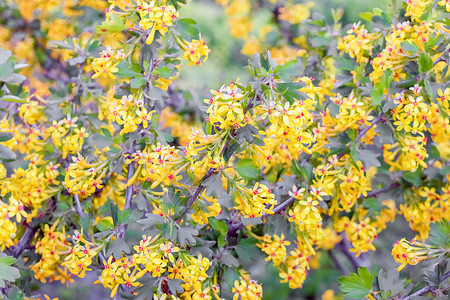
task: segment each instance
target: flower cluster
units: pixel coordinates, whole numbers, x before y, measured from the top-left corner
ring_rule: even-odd
[[[243,216],[251,218],[259,217],[265,214],[273,214],[272,209],[276,202],[275,197],[271,190],[266,186],[257,182],[253,188],[254,189],[249,189],[241,187],[238,187],[239,190],[236,193],[235,203],[236,203],[235,209],[239,210]]]
[[[68,192],[75,195],[79,195],[83,198],[89,197],[91,195],[98,189],[100,189],[104,186],[102,181],[107,171],[106,162],[88,163],[85,158],[80,155],[77,157],[73,156],[72,159],[73,161],[66,170],[65,181],[65,185]]]
[[[397,263],[401,263],[402,264],[398,267],[398,271],[402,270],[406,265],[415,265],[421,261],[429,259],[427,254],[428,250],[425,244],[417,241],[413,239],[414,240],[408,241],[404,238],[394,244],[392,250],[392,255],[394,259]]]
[[[372,54],[373,45],[375,40],[379,38],[378,34],[372,33],[368,33],[368,31],[363,24],[362,26],[360,22],[353,24],[351,29],[347,31],[347,35],[340,41],[337,48],[344,51],[350,55],[350,57],[354,57],[358,63],[362,62],[367,63]]]
[[[48,280],[50,281],[58,280],[63,283],[73,280],[65,268],[61,268],[63,254],[67,251],[68,242],[64,231],[61,232],[56,230],[56,228],[59,222],[55,222],[51,227],[46,223],[43,232],[43,237],[36,242],[36,253],[42,256],[36,264],[29,267],[34,272],[35,278],[44,283]]]
[[[187,42],[178,38],[177,42],[179,43],[181,49],[185,50],[184,51],[183,59],[189,60],[188,66],[196,65],[201,66],[201,57],[205,57],[203,59],[204,63],[208,58],[208,56],[211,51],[200,36],[199,40],[192,40],[191,42]]]
[[[96,78],[101,76],[105,78],[109,78],[116,79],[114,74],[120,70],[116,67],[127,55],[122,51],[116,51],[109,47],[107,49],[101,52],[99,58],[95,58],[91,64],[92,68],[95,73],[91,78]]]
[[[82,232],[75,231],[73,237],[74,246],[70,248],[69,252],[70,254],[66,256],[62,265],[67,268],[70,273],[84,279],[86,272],[87,271],[93,270],[88,267],[92,264],[92,260],[97,254],[101,250],[101,246],[97,246],[91,242],[85,239]]]
[[[164,146],[159,143],[141,151],[131,154],[133,155],[124,162],[127,164],[133,164],[137,163],[137,168],[133,177],[128,180],[127,185],[128,187],[137,180],[141,182],[151,182],[151,190],[161,184],[168,186],[171,185],[181,185],[177,182],[181,179],[180,173],[187,164],[179,166],[183,161],[180,154],[180,151],[170,146]]]
[[[121,135],[127,133],[133,132],[137,130],[139,124],[141,128],[147,128],[151,125],[151,121],[154,111],[147,111],[144,100],[142,99],[137,99],[132,95],[127,95],[129,96],[124,96],[120,99],[113,98],[108,102],[109,106],[109,112],[107,116],[108,119],[117,123],[123,126],[122,130],[120,132]]]
[[[240,300],[262,299],[263,292],[262,287],[261,285],[256,282],[258,281],[252,280],[248,280],[243,279],[239,280],[235,280],[233,288],[232,291],[234,293],[233,300],[242,299]]]
[[[209,296],[209,300],[210,287],[206,287],[208,279],[206,272],[210,266],[210,260],[201,256],[196,257],[180,250],[180,248],[158,236],[152,238],[144,235],[139,244],[134,246],[135,253],[130,257],[123,257],[116,259],[111,256],[104,264],[104,269],[99,279],[96,283],[100,283],[105,287],[111,289],[111,298],[115,295],[120,285],[123,284],[129,288],[137,287],[141,285],[138,280],[148,273],[155,277],[164,277],[170,279],[180,279],[182,282],[181,286],[184,290],[181,297],[186,298],[201,299],[200,295]]]
[[[56,148],[63,152],[63,158],[66,158],[68,154],[75,154],[79,152],[82,148],[85,138],[89,136],[89,134],[84,127],[77,125],[78,117],[71,118],[70,114],[62,120],[58,121],[53,121],[52,126],[48,128],[46,132]]]

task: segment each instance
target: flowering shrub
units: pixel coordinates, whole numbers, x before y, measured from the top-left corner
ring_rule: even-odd
[[[37,295],[27,282],[59,282],[67,285],[94,272],[111,297],[146,299],[261,299],[265,292],[254,266],[264,261],[278,272],[279,281],[294,290],[306,287],[309,274],[322,265],[331,265],[345,276],[339,278],[341,292],[348,298],[407,299],[413,296],[443,296],[449,293],[446,261],[450,252],[450,87],[448,83],[450,7],[449,1],[409,0],[387,11],[377,9],[360,15],[364,22],[342,27],[342,11],[333,11],[332,23],[313,11],[313,3],[238,0],[218,1],[224,7],[233,36],[243,40],[242,53],[249,56],[249,81],[235,80],[211,90],[211,95],[200,102],[201,114],[182,105],[196,99],[175,87],[181,68],[197,68],[211,56],[207,36],[201,36],[194,20],[182,16],[186,0],[136,1],[132,0],[10,1],[0,4],[0,97],[2,108],[0,127],[0,294],[16,300]],[[391,249],[393,261],[400,265],[397,270],[379,270],[377,283],[368,268],[375,266],[368,254],[383,247],[378,236],[391,228],[398,214],[402,216],[416,236],[408,241],[400,234]],[[433,258],[436,272],[427,271],[423,281],[408,285],[399,277],[398,270]],[[273,14],[268,23],[255,28],[253,17],[258,9]],[[335,292],[331,283],[323,298],[332,300]]]

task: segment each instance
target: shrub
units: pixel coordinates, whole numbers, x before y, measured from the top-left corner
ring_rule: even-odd
[[[247,68],[249,80],[235,80],[211,91],[211,97],[201,101],[194,95],[176,88],[180,68],[197,68],[208,59],[211,51],[192,19],[182,17],[185,0],[134,1],[130,0],[50,1],[33,0],[2,3],[0,37],[0,51],[0,98],[4,117],[0,123],[1,190],[0,211],[0,289],[5,298],[18,299],[35,295],[31,282],[68,284],[92,271],[113,297],[144,299],[261,299],[264,287],[255,278],[259,276],[254,266],[265,260],[279,275],[279,281],[294,290],[304,287],[309,271],[328,265],[345,275],[338,279],[341,291],[347,298],[406,299],[415,296],[444,296],[448,292],[446,262],[449,253],[450,179],[450,89],[448,85],[449,37],[449,1],[411,0],[384,11],[377,9],[360,15],[364,22],[346,26],[341,25],[342,10],[333,11],[331,21],[312,11],[313,4],[241,1],[219,1],[225,8],[232,35],[243,40],[242,53],[250,57]],[[398,270],[381,270],[367,253],[376,251],[380,233],[397,227],[391,224],[399,213],[416,235],[411,241],[399,236],[392,248],[392,260],[399,264]],[[398,277],[403,267],[431,259],[436,267],[414,285]],[[255,10],[270,12],[271,17],[266,25],[253,20]],[[335,286],[331,282],[322,298],[333,299]],[[437,224],[429,237],[431,223]]]

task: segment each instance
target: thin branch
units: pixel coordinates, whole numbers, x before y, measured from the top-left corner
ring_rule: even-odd
[[[180,217],[176,222],[178,224],[183,220],[186,215],[188,211],[194,203],[205,187],[201,184],[215,173],[215,169],[210,167],[205,175],[202,179],[199,185],[195,190],[190,196],[186,205]],[[223,156],[230,143],[232,139],[235,135],[237,130],[233,129],[230,135],[228,136],[224,146],[221,152],[222,157]],[[244,115],[245,114],[253,107],[253,102],[256,98],[260,98],[258,94],[255,94],[255,95],[248,103],[244,111]]]
[[[340,272],[342,274],[345,276],[348,276],[349,272],[348,271],[341,263],[332,250],[328,250],[327,252],[330,258],[335,266]]]
[[[134,184],[132,184],[126,187],[124,210],[129,209],[131,208],[131,204],[133,196],[133,190]],[[127,183],[129,182],[134,175],[135,169],[134,162],[132,162],[128,165],[127,172]],[[119,236],[124,238],[127,230],[127,224],[120,224],[118,230]],[[129,152],[131,154],[135,152],[135,142],[133,142],[131,148]]]
[[[38,227],[32,227],[27,224],[26,226],[27,226],[25,231],[20,240],[18,244],[13,247],[10,248],[11,255],[16,258],[18,258],[28,246],[31,240],[34,236],[37,231]]]
[[[439,290],[435,287],[431,286],[425,286],[414,293],[406,297],[402,298],[404,300],[409,300],[413,297],[420,296],[424,295],[430,292],[433,292]],[[450,271],[444,274],[440,277],[440,281],[441,283],[450,278]]]
[[[72,100],[72,112],[76,114],[77,112],[77,97],[80,102],[81,102],[81,95],[83,90],[81,85],[83,84],[79,83],[76,87],[75,94]],[[83,68],[85,61],[85,59],[82,63],[81,61],[78,71],[77,76],[76,78],[81,82],[82,82],[82,78]]]
[[[183,220],[191,206],[193,205],[195,201],[205,188],[202,184],[205,180],[212,176],[214,172],[214,168],[210,168],[207,172],[205,176],[203,178],[201,182],[194,192],[194,193],[191,194],[189,198],[185,208],[182,213],[180,217],[177,221],[176,223],[178,224]]]
[[[130,209],[131,207],[132,200],[134,193],[134,183],[126,187],[124,210]],[[153,58],[151,58],[149,64],[147,75],[148,76],[146,86],[147,91],[144,90],[144,100],[146,97],[146,91],[149,95],[150,91],[150,84],[153,68],[154,70],[155,64]],[[127,183],[132,179],[135,174],[135,165],[133,161],[127,166]],[[127,229],[127,224],[120,224],[118,229],[118,233],[119,237],[125,237]],[[136,150],[136,141],[133,141],[130,149],[128,152],[131,156]],[[142,128],[141,124],[137,127],[136,131],[139,132]]]
[[[350,242],[346,239],[345,234],[341,234],[342,236],[342,241],[335,245],[335,249],[336,249],[342,252],[349,260],[353,267],[355,271],[361,266],[363,266],[367,267],[368,263],[364,256],[362,255],[358,257],[352,252],[351,253],[350,249],[352,246]]]
[[[265,214],[261,217],[263,218],[266,218],[274,214],[277,214],[278,214],[285,210],[284,209],[295,201],[295,198],[293,197],[291,197],[276,206],[272,209],[273,213],[273,214]]]
[[[25,223],[24,224],[26,227],[25,231],[18,243],[14,246],[13,246],[8,249],[11,254],[12,255],[16,258],[20,256],[23,252],[29,245],[32,239],[36,233],[39,228],[39,226],[40,222],[36,222],[35,226],[30,226],[29,224]],[[51,198],[46,212],[42,215],[41,219],[47,214],[52,213],[56,208],[56,202],[54,198]]]
[[[378,196],[378,195],[386,192],[392,190],[401,186],[400,184],[401,183],[395,182],[386,187],[375,190],[368,192],[366,197],[359,197],[363,199],[365,198],[374,197]]]
[[[74,194],[74,198],[76,206],[76,210],[78,214],[80,217],[83,216],[83,212],[79,198],[79,195],[78,194]]]

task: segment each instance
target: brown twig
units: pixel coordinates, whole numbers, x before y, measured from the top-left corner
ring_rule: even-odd
[[[428,293],[438,291],[438,288],[431,286],[425,286],[412,294],[401,299],[405,300],[409,300],[413,297],[415,297],[425,295]],[[450,271],[444,274],[440,277],[440,281],[441,283],[450,278]]]
[[[18,243],[14,246],[13,246],[8,249],[12,256],[16,258],[20,256],[23,252],[29,245],[32,239],[36,233],[39,228],[39,226],[40,222],[35,222],[37,223],[33,226],[28,225],[30,224],[24,223],[26,227],[25,231]],[[42,214],[41,218],[47,214],[52,213],[56,208],[56,202],[53,196],[50,200],[49,205],[45,213]]]

